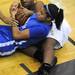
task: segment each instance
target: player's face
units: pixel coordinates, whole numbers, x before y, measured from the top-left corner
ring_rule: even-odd
[[[34,2],[34,0],[21,0],[21,3],[23,7],[27,7],[33,4]]]

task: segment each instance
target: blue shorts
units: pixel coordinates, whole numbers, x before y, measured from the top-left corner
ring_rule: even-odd
[[[9,26],[1,26],[0,24],[0,56],[3,56],[13,54],[11,53],[15,52],[16,46],[14,38],[13,40],[12,32],[12,28]]]

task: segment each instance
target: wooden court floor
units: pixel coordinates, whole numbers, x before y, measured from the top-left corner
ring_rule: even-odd
[[[50,75],[75,75],[75,20],[74,22],[75,18],[74,20],[75,16],[75,0],[53,0],[49,1],[50,2],[54,2],[52,3],[58,2],[59,2],[59,3],[64,9],[65,18],[67,22],[68,22],[72,29],[72,31],[69,37],[70,37],[69,41],[66,43],[62,49],[55,51],[55,55],[58,57],[58,61],[56,66],[52,71]],[[38,62],[34,59],[24,54],[19,52],[16,52],[12,55],[7,57],[0,57],[0,75],[30,75],[34,74],[35,75],[35,71],[37,71],[38,67],[39,69],[40,63]],[[14,0],[1,0],[0,3],[0,11],[1,9],[3,13],[7,16],[9,15],[9,11],[8,13],[9,10],[8,10],[10,6]],[[48,3],[48,1],[49,0],[42,0],[46,3]],[[1,20],[0,23],[0,24],[4,24]],[[6,10],[6,14],[5,12]]]

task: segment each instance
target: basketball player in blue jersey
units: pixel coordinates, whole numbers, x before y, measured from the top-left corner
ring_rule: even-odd
[[[40,41],[44,39],[45,39],[45,37],[49,34],[47,33],[51,30],[52,24],[43,23],[43,22],[37,20],[36,15],[35,13],[31,15],[27,20],[25,24],[23,26],[21,25],[20,24],[18,28],[16,24],[18,24],[10,18],[5,17],[1,11],[0,14],[0,19],[6,23],[12,26],[13,27],[0,26],[1,30],[0,31],[1,39],[0,37],[1,41],[2,42],[0,43],[5,45],[1,45],[0,50],[1,53],[5,53],[5,51],[7,52],[11,51],[9,50],[11,49],[7,50],[8,48],[5,50],[5,48],[6,46],[10,44],[10,45],[13,43],[8,43],[8,42],[13,40],[11,39],[15,40],[14,44],[16,44],[14,45],[20,48],[26,48],[30,46],[30,45],[34,45],[38,43]],[[25,19],[26,20],[25,16],[26,18],[27,16],[24,12],[28,11],[24,8],[21,9],[23,10],[19,13],[17,14],[21,15],[19,17],[20,21],[23,16],[23,21]],[[21,45],[19,41],[20,41],[23,40],[24,41],[22,45]],[[29,14],[30,15],[30,11]]]

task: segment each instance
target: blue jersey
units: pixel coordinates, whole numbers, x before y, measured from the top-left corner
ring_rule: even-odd
[[[49,23],[45,23],[37,20],[37,15],[35,14],[31,16],[24,25],[20,27],[21,32],[22,31],[26,29],[29,29],[30,33],[30,38],[26,41],[24,43],[24,40],[22,40],[18,43],[20,43],[19,46],[19,47],[24,48],[28,47],[28,46],[37,44],[37,43],[46,38],[47,35],[51,29],[52,25],[51,23],[47,24]]]

